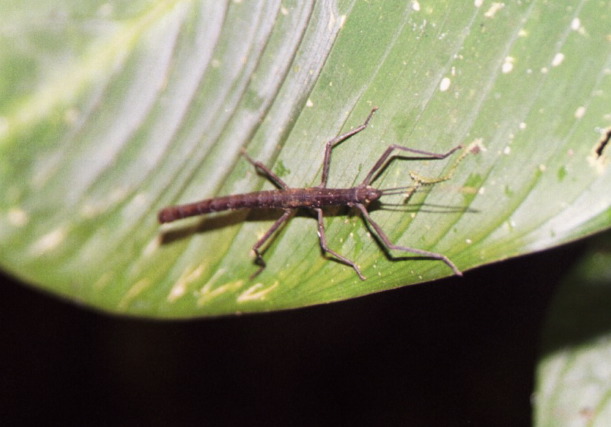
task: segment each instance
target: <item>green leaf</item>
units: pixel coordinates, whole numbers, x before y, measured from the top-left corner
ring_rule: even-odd
[[[611,125],[611,47],[608,29],[609,3],[568,1],[557,5],[539,1],[507,3],[485,2],[321,2],[119,1],[100,5],[74,0],[50,3],[30,0],[0,7],[0,61],[3,65],[0,87],[0,266],[29,283],[102,310],[143,316],[184,317],[282,309],[334,301],[447,276],[453,272],[443,262],[393,252],[390,259],[357,214],[340,210],[327,211],[326,232],[330,248],[357,262],[368,279],[361,282],[351,268],[321,255],[314,217],[298,214],[278,235],[264,255],[268,266],[254,281],[247,278],[257,270],[250,248],[280,215],[273,211],[237,211],[158,226],[156,214],[164,206],[218,196],[273,188],[240,155],[242,148],[294,187],[318,185],[325,141],[362,123],[373,106],[381,107],[368,128],[333,151],[329,186],[346,187],[357,185],[389,144],[442,153],[459,144],[482,147],[480,154],[468,156],[458,167],[452,179],[417,193],[402,209],[377,209],[371,214],[395,243],[447,255],[461,270],[558,245],[610,227],[611,178],[607,149],[598,157],[596,150]],[[409,170],[430,178],[445,175],[454,161],[413,161],[397,159],[374,184],[382,188],[410,185]],[[401,203],[397,196],[386,201]]]
[[[606,425],[611,417],[611,313],[611,235],[607,233],[604,239],[596,239],[592,250],[584,258],[560,287],[551,304],[543,332],[542,353],[537,371],[537,385],[535,395],[535,420],[537,426]]]

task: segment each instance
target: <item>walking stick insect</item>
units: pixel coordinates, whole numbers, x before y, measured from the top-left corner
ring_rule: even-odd
[[[250,277],[258,275],[266,266],[261,249],[280,227],[287,222],[295,211],[300,208],[312,209],[317,214],[319,239],[322,250],[343,263],[352,267],[361,280],[366,280],[356,263],[328,247],[323,220],[323,206],[345,206],[358,209],[364,219],[372,228],[388,250],[398,250],[441,261],[451,268],[455,275],[462,276],[461,272],[449,258],[442,254],[414,248],[393,244],[383,230],[370,216],[367,206],[386,195],[406,193],[406,201],[423,185],[431,185],[450,179],[456,167],[466,153],[460,156],[447,175],[439,178],[424,178],[410,171],[410,176],[414,182],[414,186],[382,189],[375,188],[370,185],[386,167],[392,159],[391,154],[397,150],[417,155],[416,159],[444,159],[460,149],[460,145],[444,153],[434,153],[410,148],[394,144],[390,145],[377,161],[360,184],[351,188],[327,188],[331,157],[333,148],[366,128],[378,107],[374,107],[363,124],[328,141],[325,147],[321,182],[318,186],[307,188],[291,188],[267,167],[260,162],[253,160],[245,151],[241,154],[262,174],[279,189],[219,197],[188,204],[166,207],[159,212],[158,219],[161,224],[188,217],[228,210],[252,208],[270,208],[281,209],[285,212],[255,244],[252,249],[256,256],[255,263],[261,267]]]

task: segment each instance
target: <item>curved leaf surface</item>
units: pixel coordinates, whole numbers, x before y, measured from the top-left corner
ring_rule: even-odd
[[[272,188],[240,155],[242,149],[268,166],[292,187],[311,186],[319,182],[325,141],[360,124],[374,105],[380,107],[369,128],[334,149],[329,186],[346,187],[358,184],[387,146],[394,143],[440,153],[460,144],[481,147],[480,154],[466,157],[450,180],[415,195],[405,207],[375,210],[372,215],[395,243],[445,254],[462,270],[556,245],[608,228],[611,222],[609,148],[597,153],[611,124],[611,47],[608,29],[609,3],[568,1],[557,5],[539,1],[506,4],[478,1],[466,5],[449,2],[319,2],[121,1],[99,5],[67,0],[53,3],[31,1],[2,6],[0,62],[4,64],[0,105],[0,265],[26,282],[107,311],[157,317],[183,317],[281,309],[340,300],[452,274],[443,262],[386,254],[357,214],[330,209],[326,222],[329,247],[358,263],[368,279],[361,282],[351,268],[321,256],[314,218],[300,213],[282,230],[266,252],[267,269],[253,281],[247,278],[256,270],[250,248],[278,216],[278,212],[239,211],[186,220],[160,227],[155,214],[164,206],[218,196]],[[451,168],[452,160],[421,162],[397,158],[375,183],[382,188],[410,185],[409,170],[428,177],[440,177]]]

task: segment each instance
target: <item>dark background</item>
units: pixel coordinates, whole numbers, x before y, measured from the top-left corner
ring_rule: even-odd
[[[556,285],[584,249],[583,242],[466,272],[465,277],[408,287],[339,303],[284,312],[182,322],[161,322],[112,317],[79,307],[19,284],[6,276],[0,277],[0,337],[3,341],[0,359],[0,416],[6,426],[30,423],[85,425],[236,425],[255,424],[305,426],[311,425],[528,426],[532,416],[531,400],[541,324]]]

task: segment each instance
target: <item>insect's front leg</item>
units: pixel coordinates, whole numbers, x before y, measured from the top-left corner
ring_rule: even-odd
[[[377,177],[379,171],[383,171],[386,166],[393,158],[389,158],[394,151],[397,150],[406,152],[418,155],[417,159],[423,159],[440,160],[445,158],[462,148],[461,144],[457,146],[445,153],[435,153],[411,148],[395,144],[391,144],[373,166],[362,183],[362,185],[370,185],[373,180]]]
[[[256,243],[252,249],[255,253],[256,257],[255,263],[261,267],[249,277],[252,279],[262,272],[265,268],[266,264],[262,256],[260,249],[272,236],[290,217],[294,210],[289,209],[285,209],[284,213]]]
[[[392,250],[398,250],[412,253],[444,262],[447,266],[451,268],[455,275],[462,276],[462,272],[457,267],[449,258],[441,254],[415,248],[400,246],[392,243],[388,237],[377,223],[373,221],[365,206],[361,204],[356,204],[356,206],[361,212],[364,218],[373,228],[386,247]]]

